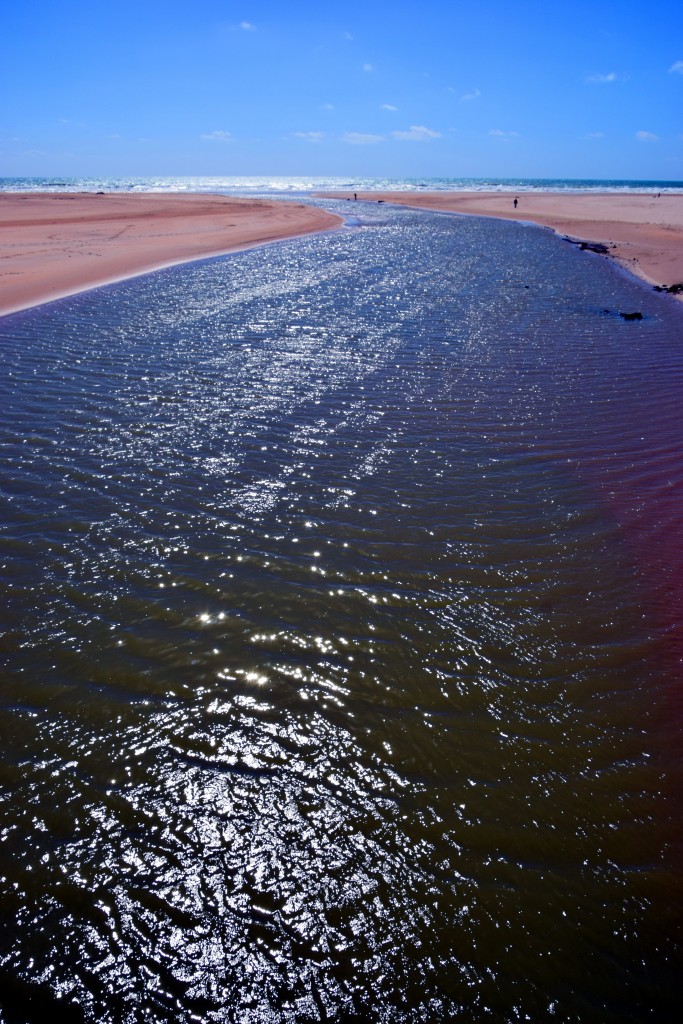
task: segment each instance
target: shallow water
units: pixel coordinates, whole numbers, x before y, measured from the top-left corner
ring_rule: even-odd
[[[548,1020],[598,1022],[675,1019],[680,913],[681,582],[683,310],[549,232],[508,223],[363,206],[354,228],[162,272],[1,320],[0,431],[4,452],[0,565],[4,623],[1,701],[0,1006],[5,1021],[42,1021],[59,1003],[69,1019],[95,1022]],[[618,310],[643,310],[642,322],[623,322]]]

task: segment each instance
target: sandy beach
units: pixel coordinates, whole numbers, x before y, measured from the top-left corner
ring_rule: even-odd
[[[373,202],[383,201],[418,208],[495,217],[542,224],[572,239],[607,245],[610,255],[628,270],[654,285],[669,287],[683,281],[683,194],[662,194],[659,198],[651,194],[599,193],[519,193],[517,209],[513,204],[515,195],[508,192],[358,192],[358,199]],[[338,198],[353,199],[353,193],[333,193]]]
[[[0,316],[87,289],[179,263],[222,254],[289,237],[335,228],[343,222],[339,217],[312,206],[287,202],[233,198],[219,195],[52,193],[0,193]]]
[[[217,255],[284,238],[338,227],[342,218],[312,206],[272,200],[243,199],[217,195],[53,193],[0,193],[0,316],[87,289],[179,263]],[[649,283],[666,288],[683,282],[683,195],[654,195],[614,193],[520,193],[516,210],[513,194],[497,192],[358,192],[358,201],[381,201],[418,208],[496,217],[544,225],[573,240],[605,245],[610,256]],[[353,193],[324,193],[327,197],[353,199]]]

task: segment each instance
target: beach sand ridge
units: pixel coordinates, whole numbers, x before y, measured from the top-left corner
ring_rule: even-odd
[[[342,218],[311,205],[273,200],[256,200],[215,195],[144,193],[102,194],[0,193],[0,315],[11,313],[107,283],[192,260],[225,254],[255,245],[341,226]]]

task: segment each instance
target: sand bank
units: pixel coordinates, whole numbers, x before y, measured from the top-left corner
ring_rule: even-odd
[[[683,281],[683,194],[664,194],[657,198],[652,195],[619,193],[519,193],[517,210],[513,207],[514,194],[499,192],[359,192],[357,198],[375,202],[379,200],[420,208],[497,217],[542,224],[574,239],[604,244],[609,247],[609,254],[625,267],[650,283],[667,287]],[[335,197],[353,198],[353,193],[335,193]]]
[[[121,194],[98,194],[0,193],[0,316],[107,283],[190,260],[213,256],[280,239],[333,228],[342,224],[341,218],[312,206],[278,201],[243,199],[215,195]]]

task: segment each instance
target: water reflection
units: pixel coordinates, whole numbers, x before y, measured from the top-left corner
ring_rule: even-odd
[[[670,580],[658,539],[677,519],[681,310],[539,230],[381,209],[357,230],[176,270],[4,321],[1,337],[7,366],[0,394],[7,461],[3,481],[2,588],[8,612],[3,640],[2,873],[4,1013],[37,1020],[58,999],[89,1021],[172,1021],[542,1019],[577,1021],[665,1020],[673,999],[674,914],[680,892],[662,852],[675,837],[674,764],[661,755],[670,688],[670,627],[651,600]],[[633,325],[601,314],[636,295],[647,316]]]

